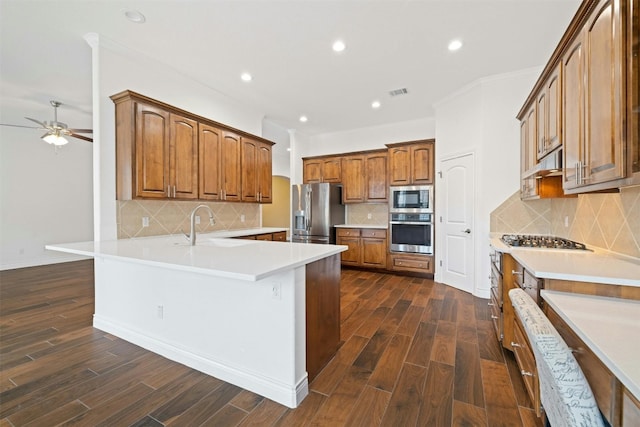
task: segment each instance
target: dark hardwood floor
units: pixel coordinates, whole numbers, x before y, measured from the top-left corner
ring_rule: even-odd
[[[93,265],[91,261],[69,263],[0,272],[0,426],[281,426],[540,426],[527,396],[512,355],[498,346],[489,317],[487,301],[430,280],[343,269],[341,285],[341,338],[344,342],[338,353],[310,385],[310,394],[297,409],[293,410],[245,390],[166,359],[92,327],[93,296]]]

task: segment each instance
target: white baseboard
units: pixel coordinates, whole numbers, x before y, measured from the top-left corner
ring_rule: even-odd
[[[93,326],[169,359],[258,394],[291,408],[297,407],[308,394],[308,379],[307,374],[294,386],[274,381],[268,378],[239,370],[235,368],[177,347],[169,343],[147,336],[120,324],[94,314]]]

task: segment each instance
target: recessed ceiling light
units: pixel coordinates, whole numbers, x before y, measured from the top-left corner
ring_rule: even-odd
[[[291,151],[291,148],[289,147],[285,150],[289,152]]]
[[[301,117],[300,115],[299,121],[304,123],[308,121],[308,120],[307,116],[303,115]]]
[[[341,40],[338,40],[333,43],[332,48],[335,52],[340,52],[344,51],[346,47],[345,43]]]
[[[127,19],[132,22],[140,24],[144,23],[146,20],[145,16],[143,14],[136,10],[123,9],[122,11]]]
[[[251,74],[245,72],[241,74],[241,79],[246,82],[248,82],[252,80],[252,78]]]
[[[453,40],[449,43],[448,48],[451,51],[455,51],[459,50],[462,46],[462,41],[458,39],[454,39],[456,40]]]
[[[380,108],[381,104],[380,102],[376,100],[371,103],[371,107],[374,109],[376,109]]]

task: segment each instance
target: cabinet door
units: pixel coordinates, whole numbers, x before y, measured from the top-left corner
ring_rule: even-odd
[[[172,113],[170,116],[171,139],[170,140],[170,155],[169,180],[172,193],[169,197],[183,199],[194,199],[198,198],[198,123],[194,120]]]
[[[241,163],[240,159],[241,147],[241,138],[234,133],[227,131],[223,131],[223,135],[221,151],[221,156],[222,160],[221,167],[222,192],[223,200],[230,201],[237,201],[241,200]]]
[[[142,103],[136,103],[135,144],[136,166],[136,197],[153,198],[162,198],[169,197],[168,191],[169,185],[169,154],[170,136],[169,113],[161,109]]]
[[[365,158],[365,175],[366,179],[365,186],[365,201],[372,202],[386,202],[388,198],[387,165],[387,153],[377,153],[368,155]]]
[[[624,177],[623,145],[625,140],[623,131],[625,102],[623,82],[622,52],[623,46],[620,0],[601,0],[598,4],[586,26],[585,35],[586,113],[585,123],[587,132],[585,142],[586,149],[585,156],[582,160],[585,165],[582,182],[586,185],[608,181]]]
[[[362,238],[362,265],[367,267],[382,268],[386,268],[386,256],[387,250],[386,239],[368,238]]]
[[[272,147],[270,144],[260,143],[258,147],[258,181],[259,203],[272,203]]]
[[[360,265],[360,237],[337,237],[337,245],[343,245],[348,246],[347,250],[341,253],[341,260],[342,264],[349,265],[353,265],[357,266]]]
[[[389,149],[389,185],[408,185],[411,183],[410,160],[410,150],[409,146],[402,146],[400,147],[393,147]]]
[[[343,187],[342,195],[343,203],[359,203],[364,202],[364,156],[354,156],[344,157],[342,161]]]
[[[584,86],[583,81],[584,69],[583,58],[584,50],[583,35],[579,34],[573,41],[563,57],[562,90],[562,127],[563,153],[563,188],[570,189],[578,186],[577,165],[583,157],[584,130],[583,119],[584,115],[583,94]]]
[[[318,183],[322,182],[322,161],[315,159],[311,160],[303,160],[303,183]]]
[[[242,177],[241,181],[242,191],[242,201],[251,202],[257,201],[258,194],[257,185],[257,172],[258,142],[242,137],[241,160],[241,165]]]
[[[220,129],[200,123],[199,126],[199,198],[207,200],[221,200],[222,185],[220,169],[221,163],[221,155],[222,133]]]
[[[341,157],[336,157],[322,160],[322,182],[331,183],[342,183],[342,168]]]
[[[433,144],[429,143],[425,144],[418,144],[411,146],[411,155],[410,159],[411,163],[411,175],[413,184],[433,184],[433,170],[432,166],[433,162]]]
[[[546,128],[546,137],[544,151],[545,155],[561,145],[562,141],[560,133],[561,129],[561,65],[559,64],[556,68],[555,72],[549,78],[546,85],[546,96],[547,100],[546,109],[546,117],[547,121]]]
[[[543,90],[538,96],[537,100],[536,111],[537,113],[535,118],[536,120],[536,132],[537,136],[536,151],[536,158],[540,159],[544,156],[545,152],[546,140],[546,109],[547,99],[546,92]]]

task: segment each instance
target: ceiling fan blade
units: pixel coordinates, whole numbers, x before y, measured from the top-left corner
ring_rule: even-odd
[[[45,124],[35,119],[27,117],[24,118],[28,120],[29,120],[38,124],[39,125],[44,129],[48,128],[47,127]]]
[[[91,129],[84,129],[68,128],[68,132],[69,131],[73,133],[93,133],[93,130]]]
[[[8,124],[0,123],[0,126],[17,127],[21,128],[38,129],[43,129],[42,127],[28,126],[20,125]]]
[[[70,136],[75,138],[91,142],[93,142],[93,139],[85,136],[74,133],[70,133]]]

